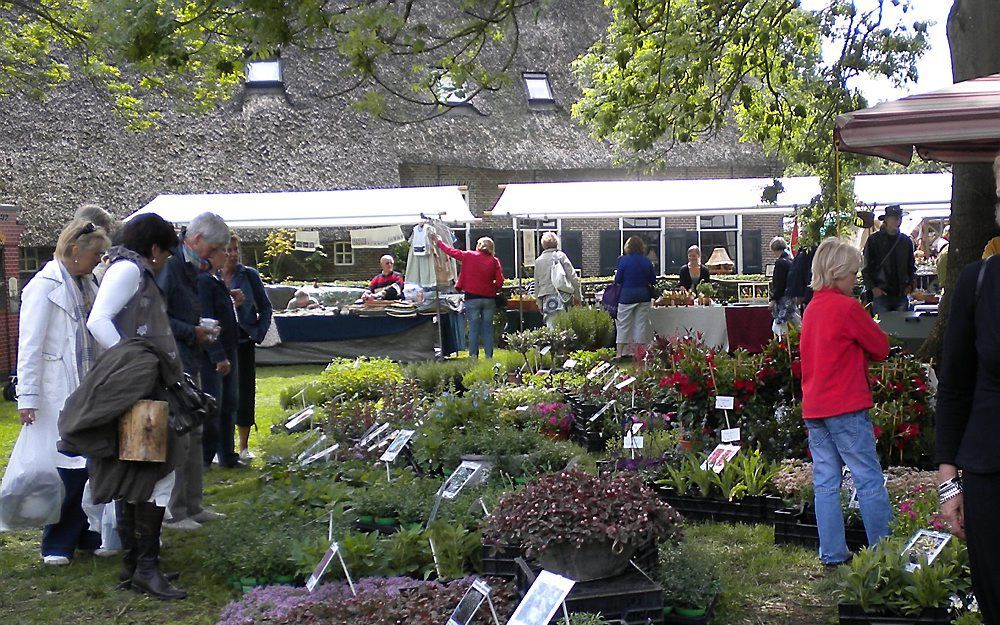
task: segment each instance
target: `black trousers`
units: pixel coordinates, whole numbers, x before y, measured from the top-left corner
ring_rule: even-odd
[[[255,351],[255,343],[251,340],[241,340],[237,347],[237,359],[239,363],[238,380],[238,404],[235,422],[237,426],[248,427],[255,425],[255,394],[256,390]]]
[[[1000,523],[1000,474],[973,474],[967,471],[963,475],[965,524],[973,587],[985,625],[1000,625],[1000,531],[996,531]]]

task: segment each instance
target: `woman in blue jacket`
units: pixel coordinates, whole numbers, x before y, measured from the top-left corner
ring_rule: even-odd
[[[639,236],[631,236],[625,243],[623,256],[619,258],[614,282],[621,285],[617,317],[617,334],[616,347],[618,360],[627,354],[634,355],[638,346],[649,341],[649,312],[651,307],[652,289],[657,275],[651,262],[645,255],[645,244]]]

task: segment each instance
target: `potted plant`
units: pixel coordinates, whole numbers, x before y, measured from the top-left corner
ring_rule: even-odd
[[[660,540],[678,537],[680,516],[643,484],[639,476],[626,473],[604,481],[577,469],[543,476],[502,499],[487,519],[483,540],[489,544],[518,546],[547,569],[579,581],[599,579],[616,575],[626,568],[631,557],[640,546],[650,540]]]
[[[673,613],[689,622],[694,619],[707,621],[709,611],[721,587],[721,583],[714,556],[701,546],[690,542],[682,542],[678,544],[662,545],[660,552],[660,573],[664,606],[673,607]],[[673,622],[673,615],[665,614],[666,623]]]

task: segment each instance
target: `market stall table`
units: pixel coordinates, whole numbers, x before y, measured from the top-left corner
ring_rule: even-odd
[[[434,323],[435,316],[422,314],[412,317],[394,317],[383,314],[373,315],[344,315],[330,311],[316,311],[307,313],[275,314],[269,340],[257,348],[257,363],[262,365],[327,363],[334,357],[354,358],[360,356],[380,356],[403,362],[414,362],[433,358],[438,340],[438,329]],[[455,313],[444,313],[440,316],[444,341],[443,351],[445,355],[462,348],[458,330],[463,325]]]
[[[772,318],[768,306],[711,306],[671,307],[655,307],[651,310],[650,318],[653,329],[659,336],[668,337],[687,334],[700,334],[705,344],[727,351],[741,348],[753,352],[760,352],[772,337]]]

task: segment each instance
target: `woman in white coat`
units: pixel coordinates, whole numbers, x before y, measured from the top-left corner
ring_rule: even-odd
[[[96,357],[97,346],[85,325],[97,293],[97,285],[90,275],[111,243],[103,230],[89,221],[77,219],[69,223],[60,234],[54,256],[23,288],[19,322],[17,373],[18,412],[23,425],[16,447],[23,444],[50,450],[52,456],[38,461],[53,462],[66,488],[59,521],[44,528],[41,549],[44,564],[67,565],[77,549],[94,550],[100,547],[100,534],[91,531],[80,503],[87,478],[86,458],[64,456],[55,449],[58,438],[57,420],[66,398],[74,391]]]

